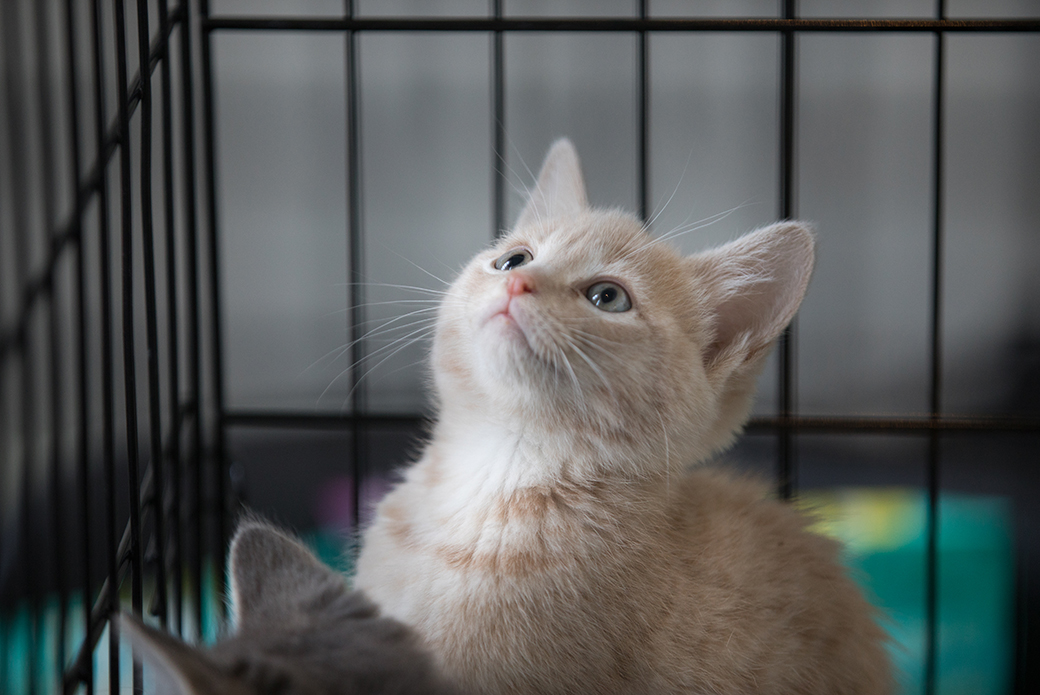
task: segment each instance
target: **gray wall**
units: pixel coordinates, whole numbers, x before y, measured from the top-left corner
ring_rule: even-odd
[[[803,34],[798,45],[797,213],[818,227],[820,263],[798,321],[798,409],[812,414],[917,413],[928,408],[933,35],[911,34]],[[228,406],[341,412],[349,409],[346,358],[336,354],[347,341],[347,266],[345,42],[341,34],[228,32],[214,35]],[[1040,337],[1040,185],[1040,36],[967,34],[947,37],[944,349],[944,409],[961,414],[1037,410],[1014,392],[1035,361]],[[360,35],[361,115],[365,297],[372,326],[422,304],[384,304],[425,295],[387,285],[437,288],[492,236],[491,183],[490,42],[486,34],[370,34]],[[692,252],[772,221],[778,214],[778,39],[771,33],[651,35],[651,198],[657,233],[731,210],[722,220],[680,238],[679,246]],[[630,34],[523,34],[505,37],[507,147],[497,160],[511,181],[510,221],[550,141],[564,134],[575,140],[586,166],[591,199],[595,204],[636,208],[637,40]],[[408,347],[373,369],[362,384],[371,412],[409,412],[425,409],[422,343]],[[930,16],[932,2],[801,1],[801,16]],[[651,2],[653,15],[691,14],[777,16],[776,2]],[[635,2],[510,2],[506,14],[634,15]],[[363,2],[361,14],[486,14],[485,2]],[[338,14],[338,2],[218,1],[214,12]],[[948,2],[948,17],[1025,14],[1030,2]],[[396,323],[405,327],[364,345],[369,354],[422,326],[410,322],[423,314]],[[758,412],[772,411],[774,373],[764,377]]]

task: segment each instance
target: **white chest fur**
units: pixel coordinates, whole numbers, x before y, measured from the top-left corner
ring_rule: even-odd
[[[628,592],[639,584],[629,575],[646,565],[648,519],[656,513],[603,484],[585,485],[567,481],[565,461],[548,466],[518,448],[514,434],[485,427],[468,430],[475,440],[474,446],[450,448],[434,447],[408,472],[405,480],[380,503],[374,524],[366,532],[355,585],[383,607],[386,614],[416,627],[450,673],[463,675],[471,684],[504,688],[515,678],[517,689],[528,692],[543,676],[558,683],[617,677],[618,667],[634,669],[632,658],[619,658],[617,646],[633,636],[633,620],[645,626],[634,631],[648,634],[646,612],[658,608],[645,592]],[[633,516],[636,506],[642,506],[639,522]],[[557,472],[549,478],[544,472],[551,467]],[[559,659],[561,647],[571,658]]]

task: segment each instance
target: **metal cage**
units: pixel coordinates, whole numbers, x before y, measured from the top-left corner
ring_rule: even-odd
[[[927,443],[925,692],[937,691],[938,519],[944,443],[964,434],[1028,438],[1033,453],[1040,423],[1035,417],[954,417],[942,411],[944,184],[947,35],[966,32],[1040,33],[1040,19],[948,19],[941,0],[932,19],[799,19],[794,0],[783,0],[778,16],[767,18],[671,18],[652,16],[647,0],[639,0],[632,18],[511,17],[493,0],[486,16],[465,18],[365,17],[347,0],[340,17],[214,16],[207,0],[90,2],[21,0],[0,4],[4,106],[0,180],[0,502],[0,616],[23,629],[29,648],[15,647],[11,629],[0,630],[0,681],[13,692],[100,690],[96,661],[106,652],[107,688],[116,694],[126,662],[108,618],[120,608],[153,615],[163,627],[194,640],[214,636],[222,609],[223,557],[235,498],[224,438],[234,428],[325,429],[350,433],[346,464],[354,477],[354,527],[358,526],[360,480],[368,470],[365,433],[379,426],[414,435],[423,414],[389,416],[367,413],[360,391],[352,390],[351,414],[229,410],[224,399],[214,81],[211,51],[215,35],[236,32],[323,32],[341,35],[346,44],[347,230],[351,283],[363,282],[358,37],[374,32],[480,34],[489,41],[492,218],[489,238],[506,226],[506,177],[497,164],[507,142],[504,36],[524,32],[605,32],[631,34],[637,41],[638,213],[648,214],[650,38],[665,33],[762,32],[779,36],[778,218],[794,216],[798,38],[806,33],[907,32],[934,36],[932,101],[931,228],[930,297],[929,412],[888,417],[817,417],[796,411],[792,334],[786,332],[779,345],[777,416],[754,418],[748,431],[772,438],[778,494],[796,495],[798,434],[899,433]],[[1015,691],[1032,693],[1040,679],[1033,640],[1040,597],[1019,586]],[[363,292],[350,293],[350,339],[364,332]],[[142,688],[141,670],[133,669],[132,686]],[[348,362],[358,364],[361,347],[353,346]],[[347,378],[354,385],[362,375],[352,366]]]

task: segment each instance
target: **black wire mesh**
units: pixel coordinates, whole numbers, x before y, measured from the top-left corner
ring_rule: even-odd
[[[0,681],[15,692],[92,691],[103,681],[111,693],[119,692],[124,669],[110,615],[124,603],[138,614],[148,612],[173,633],[197,635],[213,628],[204,622],[203,605],[219,594],[221,530],[213,520],[226,506],[221,497],[215,399],[214,333],[204,324],[215,308],[214,281],[199,271],[205,264],[198,205],[193,20],[189,4],[76,2],[6,2],[0,7],[4,65],[5,143],[9,151],[0,170],[6,216],[2,225],[0,359],[3,412],[0,439],[4,474],[0,590],[0,614],[5,618]],[[131,685],[141,688],[141,672],[135,669]]]
[[[952,417],[942,413],[943,207],[945,74],[944,37],[951,32],[1040,32],[1040,19],[950,20],[940,0],[934,19],[798,19],[794,0],[783,0],[779,18],[671,19],[650,17],[646,0],[633,18],[506,18],[500,0],[492,0],[487,18],[363,18],[347,0],[342,17],[211,17],[209,3],[21,1],[0,4],[3,49],[6,153],[0,172],[0,444],[4,472],[0,600],[4,616],[25,615],[30,645],[20,677],[29,694],[60,687],[92,693],[101,681],[95,670],[99,645],[107,652],[107,689],[118,693],[124,668],[108,616],[122,604],[153,615],[171,632],[197,638],[211,634],[222,588],[221,561],[231,507],[223,449],[226,430],[234,427],[343,429],[352,432],[352,475],[358,483],[366,468],[365,430],[392,422],[418,426],[420,414],[393,417],[367,415],[362,389],[351,389],[351,415],[232,411],[224,408],[220,300],[213,35],[222,32],[340,32],[346,41],[347,191],[350,282],[361,288],[364,241],[361,207],[359,36],[371,32],[480,32],[490,38],[493,235],[505,227],[506,178],[496,163],[507,142],[504,35],[519,32],[625,32],[638,36],[638,206],[644,218],[648,212],[650,74],[648,43],[656,32],[770,32],[779,36],[779,218],[796,216],[798,35],[807,32],[913,32],[934,34],[930,359],[930,413],[906,417],[813,417],[795,411],[794,327],[780,340],[777,416],[755,418],[748,431],[774,435],[778,491],[785,498],[797,493],[796,434],[810,432],[903,434],[928,439],[924,688],[935,692],[937,659],[938,522],[942,436],[951,433],[1040,433],[1037,419]],[[361,363],[364,296],[357,290],[350,294],[350,365]],[[1019,625],[1017,691],[1028,692],[1035,677],[1024,667],[1031,655],[1025,619]],[[13,683],[12,661],[0,658],[0,683]],[[360,484],[354,484],[354,527],[358,526]],[[133,687],[141,688],[141,673],[133,671]]]

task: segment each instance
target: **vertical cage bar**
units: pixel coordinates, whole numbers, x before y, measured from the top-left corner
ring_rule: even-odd
[[[135,351],[134,346],[133,254],[132,234],[133,230],[129,100],[125,9],[122,2],[115,2],[115,18],[118,110],[119,127],[121,234],[121,282],[122,340],[127,467],[128,471],[128,502],[130,521],[130,539],[129,558],[131,569],[131,601],[134,615],[143,615],[143,599],[140,491],[141,479],[139,465]],[[142,691],[142,673],[140,663],[134,662],[132,684],[135,694]],[[110,631],[115,631],[115,626],[110,623]]]
[[[154,533],[144,555],[147,563],[155,567],[155,600],[151,608],[165,629],[167,622],[167,598],[164,533],[163,494],[164,487],[160,393],[157,294],[156,290],[152,177],[152,139],[153,111],[150,60],[150,39],[147,0],[137,0],[137,16],[141,121],[140,130],[140,184],[142,239],[147,355],[147,378],[150,461],[153,485],[151,494],[146,497],[142,504],[152,507],[154,518]],[[160,43],[167,39],[160,32]]]
[[[170,511],[171,525],[169,536],[171,540],[170,555],[166,561],[166,568],[172,572],[173,604],[175,613],[172,617],[173,628],[178,635],[183,634],[183,578],[180,570],[182,559],[180,512],[181,459],[180,448],[181,427],[180,402],[180,383],[178,327],[179,310],[177,295],[177,245],[174,188],[172,112],[171,55],[170,45],[171,29],[167,0],[158,0],[159,23],[163,41],[160,48],[161,76],[164,215],[166,249],[167,351],[167,364],[169,372],[168,408],[169,412]],[[166,513],[165,492],[162,492],[159,505],[162,513]],[[166,543],[166,535],[159,535],[160,546]],[[187,29],[181,25],[182,32]]]
[[[506,164],[507,160],[506,143],[504,65],[504,32],[497,28],[492,34],[492,79],[491,86],[493,117],[492,167],[493,183],[493,204],[492,219],[493,223],[492,238],[497,238],[505,232],[507,222],[505,218],[506,208],[505,192],[506,188]],[[502,0],[491,0],[492,19],[498,20],[502,19]]]
[[[62,502],[62,438],[64,423],[62,410],[63,396],[60,340],[61,336],[60,309],[57,288],[58,267],[63,251],[56,216],[56,157],[54,149],[55,109],[51,92],[51,73],[52,69],[49,21],[50,2],[39,0],[35,6],[36,75],[37,99],[40,109],[39,119],[42,172],[41,221],[50,243],[47,258],[45,294],[47,311],[48,379],[50,386],[50,460],[47,502],[50,506],[50,531],[46,539],[51,546],[54,587],[58,597],[58,629],[53,638],[55,645],[55,677],[60,682],[65,661],[64,645],[67,621],[67,602],[68,594],[63,530],[65,525],[64,506]]]
[[[9,653],[8,636],[9,629],[5,623],[0,629],[0,683],[8,683],[11,679],[9,673],[7,653]],[[7,408],[3,403],[6,399],[0,400],[0,416],[7,416]],[[0,619],[7,621],[8,616],[4,610],[0,608]],[[0,294],[0,299],[2,299],[3,294]],[[4,173],[0,170],[0,176]]]
[[[649,50],[648,31],[644,28],[638,32],[638,95],[639,101],[638,124],[639,133],[637,173],[638,183],[638,212],[640,220],[645,223],[649,217],[649,110],[650,106],[649,83]],[[648,0],[639,0],[639,18],[644,21],[648,18]]]
[[[213,392],[215,419],[213,450],[211,458],[213,462],[215,544],[214,549],[215,571],[214,576],[217,595],[222,597],[224,576],[221,570],[227,536],[227,502],[225,487],[227,476],[224,437],[224,389],[222,364],[221,305],[219,259],[215,129],[214,119],[212,33],[207,33],[203,38],[201,46],[205,164],[207,171],[208,264],[211,304],[209,315],[212,346]],[[209,0],[199,0],[200,19],[205,20],[209,15]],[[216,600],[213,605],[219,608],[223,603]],[[201,421],[202,408],[200,401],[198,413]]]
[[[181,115],[183,131],[182,150],[186,240],[185,263],[187,298],[187,381],[189,385],[189,411],[192,417],[191,440],[186,460],[187,469],[191,471],[191,507],[185,511],[187,524],[190,528],[194,547],[189,561],[195,601],[193,616],[200,636],[202,632],[203,619],[202,596],[202,559],[203,545],[201,520],[202,508],[202,392],[199,290],[198,261],[198,207],[196,183],[195,112],[192,43],[191,0],[181,0],[182,20],[180,42],[181,82]]]
[[[351,29],[346,35],[347,71],[347,152],[349,274],[350,346],[348,351],[351,391],[352,419],[351,423],[352,443],[353,507],[353,531],[356,536],[360,533],[360,507],[361,503],[362,463],[365,452],[364,439],[366,432],[362,429],[361,421],[365,406],[364,392],[359,382],[359,363],[364,357],[364,345],[362,340],[364,320],[364,289],[361,281],[364,276],[364,251],[362,239],[360,133],[360,73],[359,64],[360,50],[357,32]],[[345,12],[348,19],[355,17],[354,0],[345,0]],[[358,544],[354,543],[352,551],[355,559],[359,550]]]
[[[933,422],[939,418],[941,410],[942,364],[942,284],[944,157],[944,106],[945,96],[944,51],[945,35],[940,29],[935,34],[935,63],[933,93],[933,187],[931,279],[930,354],[931,363],[930,388],[930,416]],[[933,428],[929,434],[927,474],[928,498],[926,517],[926,554],[925,651],[924,678],[925,692],[930,695],[937,690],[939,601],[938,570],[940,468],[940,438],[938,430]],[[936,14],[938,19],[945,19],[945,0],[937,0]]]
[[[112,322],[112,285],[109,250],[110,230],[107,172],[104,163],[107,159],[105,99],[103,14],[99,0],[92,0],[92,15],[95,125],[96,149],[99,167],[98,190],[98,231],[101,335],[102,397],[102,456],[106,494],[105,504],[106,574],[113,583],[118,573],[116,513],[115,432],[115,402],[114,353]],[[109,631],[108,655],[109,689],[110,695],[116,695],[120,692],[119,653],[118,631],[111,625]],[[119,608],[118,592],[109,591],[109,613]]]
[[[789,27],[780,34],[781,89],[780,94],[780,178],[780,219],[791,219],[795,214],[794,193],[795,123],[796,35]],[[796,471],[794,437],[791,427],[786,421],[794,412],[794,384],[793,371],[794,333],[797,325],[793,322],[782,333],[778,342],[779,373],[778,396],[778,409],[782,421],[778,436],[778,493],[781,499],[790,499],[796,492]],[[796,0],[783,0],[783,19],[796,19]]]
[[[8,404],[8,393],[0,381],[0,455],[8,452],[9,441],[14,437],[12,430],[13,413]],[[7,653],[9,653],[7,620],[14,611],[14,606],[10,606],[10,614],[0,602],[0,683],[10,683]],[[2,320],[5,301],[4,285],[0,282],[0,379],[6,378],[13,352]],[[0,559],[0,589],[4,586],[6,579],[13,576],[13,572],[6,574],[7,568]],[[7,92],[8,80],[4,79],[0,83],[0,92],[6,104],[12,100]],[[8,174],[5,162],[0,159],[0,191]],[[0,22],[6,23],[6,16],[3,5],[0,3]],[[6,272],[7,265],[4,258],[0,258],[0,272]],[[0,216],[0,243],[2,243],[4,231],[3,220]],[[10,516],[0,516],[0,523],[10,523]],[[0,26],[0,40],[6,43],[2,26]],[[0,51],[5,50],[0,45]]]
[[[20,423],[23,437],[21,495],[18,524],[20,553],[24,559],[33,545],[32,492],[32,474],[36,455],[34,421],[36,409],[35,390],[35,350],[31,350],[32,316],[28,281],[32,257],[30,244],[31,232],[26,204],[30,197],[26,151],[27,134],[21,106],[28,101],[19,83],[22,72],[21,12],[19,2],[0,3],[5,56],[5,91],[7,99],[7,123],[13,199],[11,206],[16,263],[15,284],[18,289],[20,310],[25,316],[19,316],[14,352],[21,361],[20,385],[21,411]],[[15,573],[21,575],[22,584],[18,593],[28,598],[29,624],[28,692],[38,693],[38,619],[40,606],[38,564],[23,561],[21,571],[16,568]]]
[[[13,410],[8,405],[8,394],[4,386],[4,382],[0,381],[0,455],[7,454],[9,443],[14,437],[12,430]],[[5,286],[0,282],[0,379],[7,379],[7,373],[13,359],[13,346],[8,343],[8,335],[3,322],[3,308],[5,304]],[[8,614],[6,607],[0,602],[0,683],[8,683],[10,679],[8,672],[8,628],[7,624]],[[7,16],[4,5],[0,4],[0,48],[6,64],[6,38],[3,30],[7,25]],[[0,95],[4,105],[13,102],[7,91],[9,80],[4,77],[0,83]],[[3,190],[4,181],[8,177],[7,162],[0,160],[0,190]],[[6,578],[14,576],[6,574],[8,566],[0,559],[0,590],[4,586]],[[0,258],[0,272],[6,272],[7,263],[4,258]],[[3,217],[0,217],[0,244],[4,237]],[[4,517],[0,515],[0,523],[10,523],[10,515]],[[15,613],[13,604],[10,609],[10,614]],[[5,136],[0,133],[0,141]],[[6,492],[0,489],[0,494]]]
[[[89,407],[88,392],[89,386],[87,360],[87,327],[85,247],[82,221],[84,197],[79,181],[81,167],[79,94],[76,68],[78,53],[76,38],[74,0],[65,0],[65,43],[68,84],[69,125],[71,169],[69,178],[73,197],[72,233],[75,240],[75,279],[77,336],[74,371],[77,379],[76,408],[76,453],[80,512],[82,567],[81,584],[84,636],[89,630],[93,595],[91,570],[90,501]],[[79,676],[85,686],[85,695],[94,695],[93,659],[89,659],[83,666],[83,671]]]

